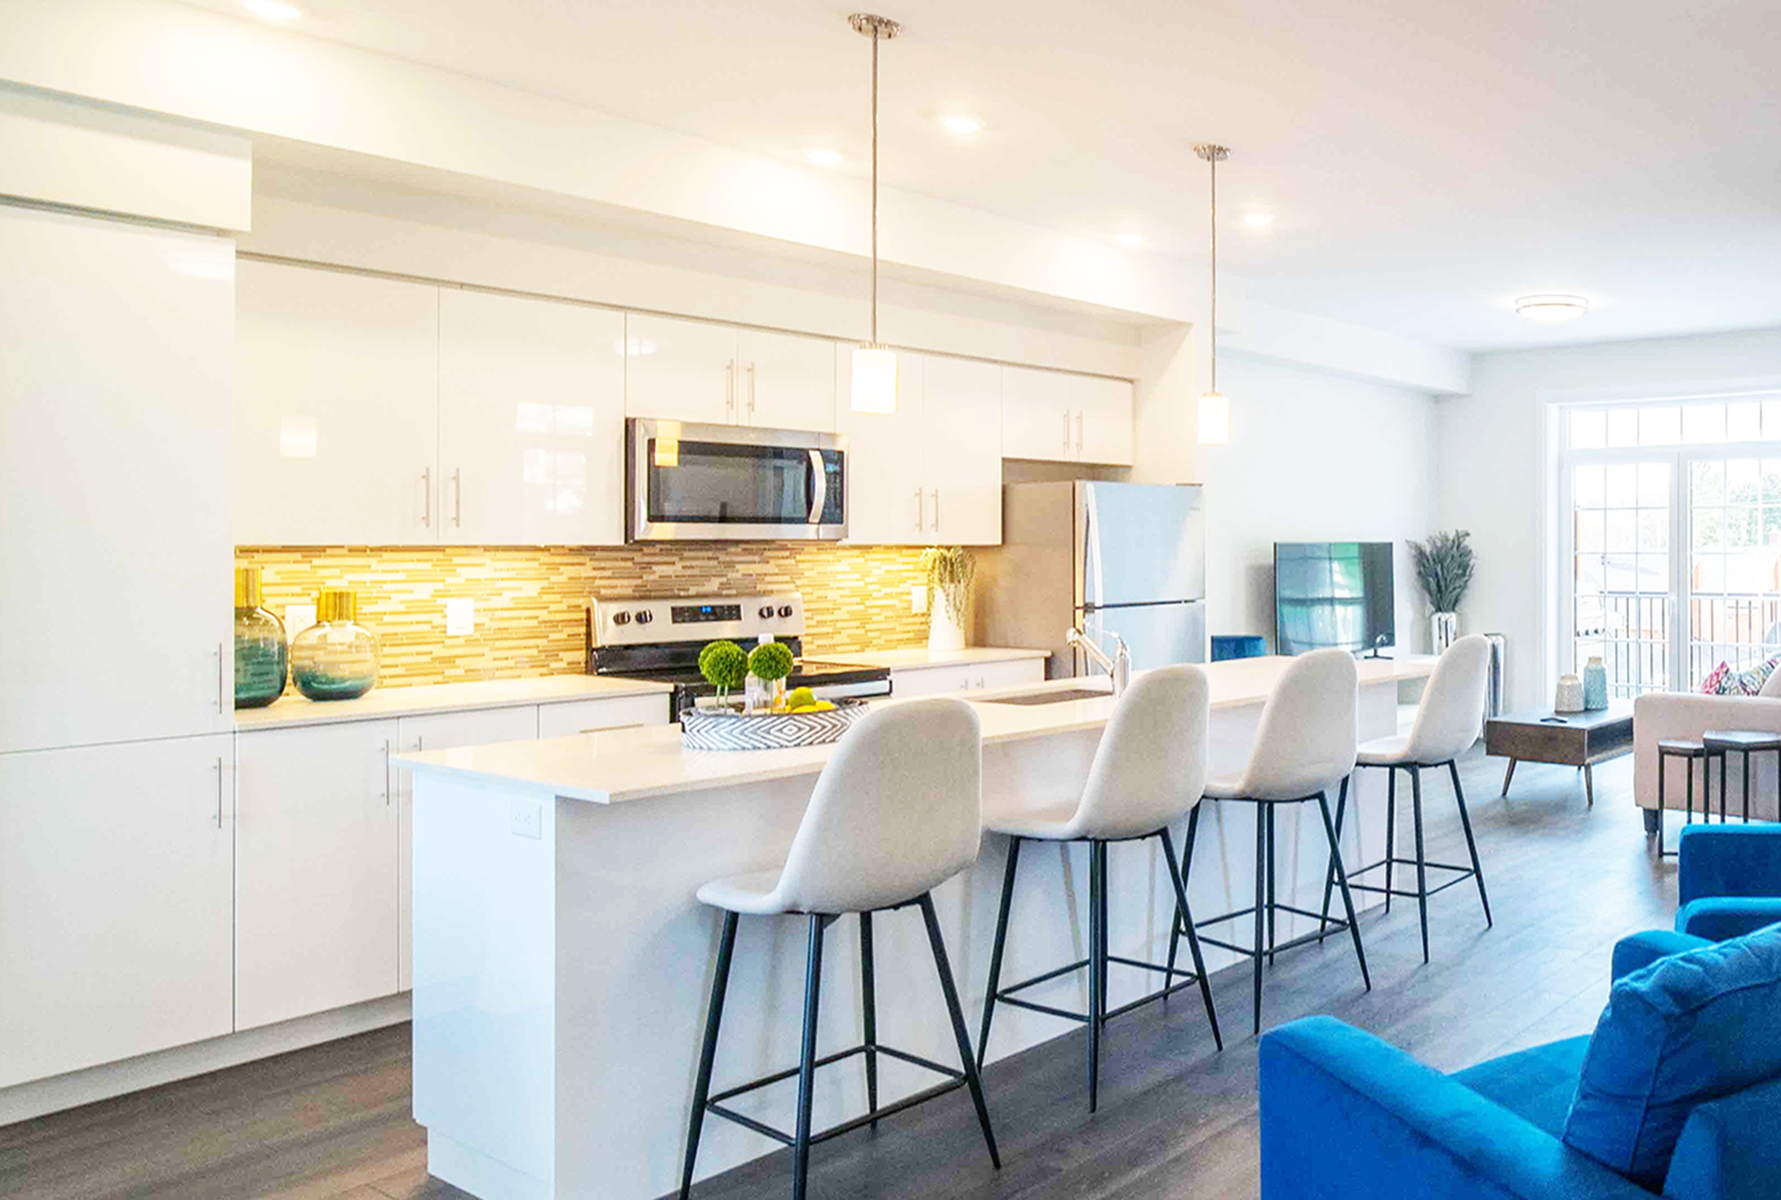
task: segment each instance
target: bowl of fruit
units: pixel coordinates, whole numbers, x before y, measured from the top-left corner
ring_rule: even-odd
[[[821,701],[805,686],[786,692],[783,682],[794,666],[791,654],[784,645],[768,642],[747,653],[733,642],[713,642],[702,650],[699,659],[700,673],[717,689],[717,696],[681,712],[682,746],[691,749],[726,751],[766,750],[813,746],[835,742],[868,710],[865,700]],[[729,696],[733,689],[746,686],[749,701],[738,703]]]

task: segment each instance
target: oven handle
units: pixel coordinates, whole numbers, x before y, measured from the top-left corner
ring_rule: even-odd
[[[812,688],[813,694],[819,699],[831,699],[862,696],[886,696],[892,694],[892,685],[889,679],[884,679],[819,685]]]
[[[827,486],[826,469],[822,452],[816,449],[807,450],[811,466],[811,473],[807,483],[806,492],[809,505],[807,523],[813,525],[821,524],[822,516],[826,506],[826,494]]]

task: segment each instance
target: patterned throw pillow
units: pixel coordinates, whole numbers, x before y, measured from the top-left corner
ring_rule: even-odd
[[[1702,682],[1699,689],[1701,694],[1714,695],[1722,694],[1724,683],[1730,673],[1729,665],[1722,661]]]
[[[1721,694],[1731,695],[1754,696],[1759,694],[1781,658],[1772,658],[1763,663],[1744,671],[1729,675],[1721,685]]]

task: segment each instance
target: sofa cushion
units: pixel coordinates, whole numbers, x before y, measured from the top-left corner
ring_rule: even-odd
[[[1490,1060],[1454,1073],[1451,1077],[1555,1137],[1561,1136],[1578,1082],[1590,1038],[1583,1036],[1547,1044]]]
[[[1771,670],[1767,680],[1758,694],[1765,698],[1781,698],[1781,670]],[[1781,666],[1781,660],[1771,660],[1777,663]]]
[[[1616,982],[1585,1055],[1575,1098],[1564,1127],[1563,1141],[1653,1191],[1660,1190],[1683,1125],[1696,1105],[1781,1075],[1781,927],[1772,927],[1744,937],[1665,958]]]
[[[1723,685],[1730,673],[1729,663],[1722,661],[1704,678],[1699,688],[1700,694],[1714,695],[1723,694]]]

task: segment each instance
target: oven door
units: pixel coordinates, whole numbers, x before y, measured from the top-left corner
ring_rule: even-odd
[[[634,418],[627,420],[627,539],[631,541],[702,540],[837,540],[846,536],[846,438],[831,434]]]

